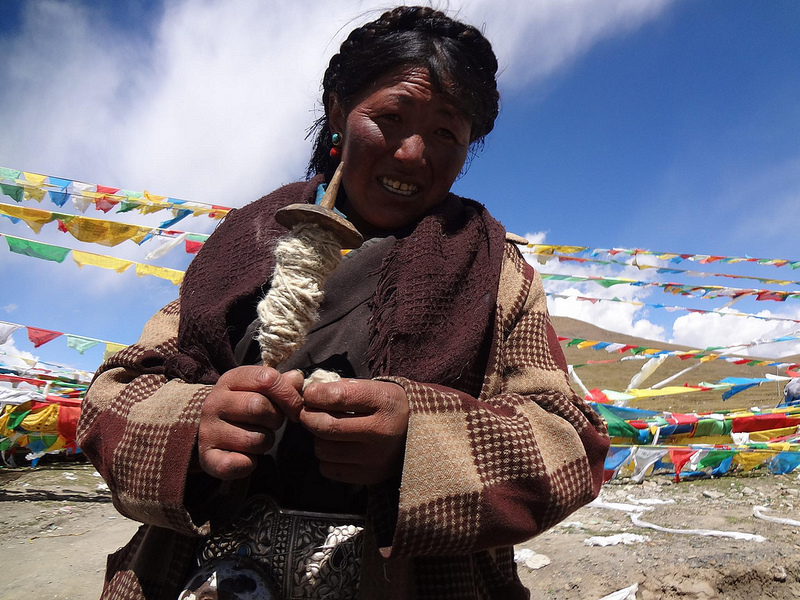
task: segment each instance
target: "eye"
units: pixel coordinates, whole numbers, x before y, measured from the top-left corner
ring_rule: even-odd
[[[447,139],[456,140],[456,135],[450,130],[446,128],[440,128],[437,130],[437,134]]]
[[[395,123],[399,123],[401,119],[399,114],[395,113],[385,113],[380,115],[379,115],[378,119],[386,122]]]

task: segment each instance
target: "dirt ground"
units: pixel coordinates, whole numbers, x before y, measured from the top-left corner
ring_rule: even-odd
[[[617,480],[606,485],[600,497],[605,501],[652,508],[641,515],[643,521],[674,529],[707,529],[755,534],[765,537],[764,542],[662,532],[635,526],[626,512],[590,506],[580,509],[559,526],[516,548],[521,561],[519,573],[535,599],[596,599],[638,583],[635,599],[791,599],[800,598],[800,527],[770,522],[753,517],[753,506],[767,506],[767,515],[800,520],[800,481],[797,475],[753,475],[675,483],[667,476],[655,476],[641,485]],[[106,555],[124,544],[138,526],[117,514],[100,479],[89,464],[71,463],[32,468],[0,469],[0,529],[4,535],[0,550],[0,600],[66,598],[74,600],[97,599],[101,587]],[[620,533],[645,537],[628,545],[590,546],[584,542],[591,537],[607,538]],[[532,564],[549,560],[549,564],[532,570],[525,562]]]

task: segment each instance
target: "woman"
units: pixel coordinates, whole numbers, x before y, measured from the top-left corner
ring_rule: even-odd
[[[285,597],[438,598],[528,598],[515,572],[512,545],[536,535],[597,495],[608,441],[603,423],[569,387],[563,355],[548,318],[541,281],[483,206],[448,192],[470,153],[492,129],[498,109],[495,56],[481,32],[429,8],[399,7],[353,31],[332,59],[323,79],[323,107],[307,181],[286,186],[228,216],[189,268],[179,298],[150,319],[139,342],[105,362],[87,396],[80,424],[80,445],[105,477],[120,512],[145,524],[130,543],[110,558],[104,592],[106,598],[176,598],[199,560],[214,563],[221,547],[251,556]],[[296,355],[275,369],[260,366],[253,338],[255,307],[269,283],[275,238],[285,233],[272,215],[289,203],[310,202],[342,161],[342,187],[336,205],[369,241],[348,255],[327,282],[319,322]],[[344,514],[364,518],[364,529],[348,527],[356,553],[322,556],[337,545],[329,540],[310,549],[325,565],[274,550],[281,540],[232,542],[231,530],[272,526],[280,518],[329,520],[332,533]],[[338,372],[344,379],[302,387],[302,375],[319,366]],[[336,560],[349,567],[356,563],[360,584],[329,570]],[[299,563],[306,571],[292,579],[289,572]],[[225,524],[235,514],[250,525]]]

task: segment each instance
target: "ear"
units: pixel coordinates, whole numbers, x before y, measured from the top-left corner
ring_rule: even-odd
[[[339,133],[343,134],[346,126],[346,115],[344,109],[337,96],[332,93],[329,98],[328,114],[329,128],[332,133]]]

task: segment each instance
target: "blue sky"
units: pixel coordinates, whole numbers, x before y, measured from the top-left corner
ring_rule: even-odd
[[[454,191],[483,201],[508,229],[538,242],[606,248],[621,247],[685,253],[799,259],[796,218],[800,204],[800,82],[799,4],[793,1],[555,0],[495,2],[448,2],[449,9],[484,28],[500,57],[502,108],[497,127]],[[373,2],[294,3],[290,6],[244,0],[213,3],[185,0],[167,3],[22,1],[0,2],[0,112],[3,116],[0,166],[209,203],[238,206],[302,175],[310,148],[303,135],[314,117],[322,70],[345,33],[372,14]],[[74,266],[70,258],[60,265],[11,254],[0,239],[0,320],[124,343],[134,342],[147,316],[177,295],[177,288],[161,280]],[[749,342],[794,332],[800,324],[674,312],[614,304],[551,300],[551,311],[584,319],[608,329],[700,347]],[[109,248],[79,242],[47,225],[39,235],[0,216],[0,233],[140,261],[158,242]],[[553,291],[708,309],[721,308],[722,300],[693,300],[639,288],[562,285],[547,286]],[[6,351],[31,352],[43,359],[92,370],[100,360],[99,348],[80,356],[59,338],[34,351],[21,330]],[[701,265],[685,261],[676,267],[800,281],[800,270],[750,265]],[[740,300],[733,310],[800,319],[800,303]],[[649,271],[593,266],[569,271],[672,282]],[[751,288],[764,286],[745,280],[680,278],[680,282]],[[110,213],[107,218],[155,226],[165,216]],[[753,352],[770,356],[800,352],[799,344],[781,343]],[[186,219],[175,228],[209,232],[214,223],[203,217]],[[184,269],[190,258],[177,249],[155,264]],[[566,267],[551,262],[539,267],[543,272],[565,272]],[[47,200],[25,206],[56,210]]]

